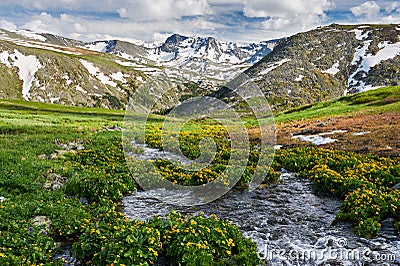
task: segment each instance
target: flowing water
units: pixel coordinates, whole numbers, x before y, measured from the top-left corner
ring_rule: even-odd
[[[226,219],[237,225],[246,236],[251,238],[257,243],[260,255],[272,265],[400,265],[400,239],[395,233],[388,221],[384,223],[381,237],[369,240],[355,236],[349,224],[341,223],[334,225],[335,215],[339,210],[341,202],[334,198],[324,195],[317,195],[308,180],[300,179],[294,174],[285,172],[282,176],[282,183],[251,192],[247,191],[232,191],[223,197],[209,204],[192,207],[182,207],[169,205],[156,199],[163,191],[150,191],[138,192],[123,199],[124,213],[131,219],[146,220],[155,215],[165,216],[170,210],[176,210],[184,213],[197,214],[203,212],[207,215],[215,214],[219,217]]]
[[[161,202],[158,198],[168,196],[168,192],[159,189],[150,191],[139,191],[123,199],[124,214],[131,219],[146,220],[155,215],[166,216],[172,209],[188,214],[199,214],[203,212],[207,215],[215,214],[219,217],[230,221],[238,226],[246,237],[250,238],[257,243],[260,256],[272,265],[329,265],[333,266],[362,265],[400,265],[400,237],[396,235],[390,220],[386,220],[382,225],[381,236],[375,239],[369,240],[355,236],[349,223],[335,223],[335,215],[339,210],[341,200],[325,195],[320,195],[313,190],[312,185],[308,180],[299,178],[295,174],[284,172],[281,176],[281,182],[265,188],[261,188],[251,192],[246,190],[233,190],[216,201],[203,205],[192,207],[180,207]],[[134,156],[140,160],[150,160],[156,157],[169,158],[169,154],[161,153],[157,150],[141,145],[144,154]],[[64,252],[60,256],[70,261],[72,266],[75,261],[72,256],[70,247],[66,247]],[[187,163],[184,158],[177,158],[175,154],[171,158],[182,163]],[[182,194],[182,198],[190,195]],[[159,265],[166,265],[159,261]]]

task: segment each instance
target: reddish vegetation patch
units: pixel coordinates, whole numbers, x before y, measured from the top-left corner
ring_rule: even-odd
[[[294,134],[312,135],[337,130],[346,130],[346,133],[337,133],[332,135],[326,136],[336,140],[334,143],[319,145],[322,147],[356,152],[361,153],[370,153],[382,156],[400,157],[400,111],[380,114],[367,114],[333,117],[316,120],[298,121],[277,125],[277,144],[298,146],[299,145],[314,145],[297,139],[291,139]],[[363,132],[370,132],[364,134],[352,135]]]

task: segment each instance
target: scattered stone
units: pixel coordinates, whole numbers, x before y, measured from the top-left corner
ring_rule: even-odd
[[[319,124],[316,125],[319,127],[324,127],[328,125],[328,122],[323,122]]]
[[[361,136],[366,135],[372,133],[370,131],[367,131],[363,132],[356,132],[351,135],[355,136]]]
[[[336,247],[336,241],[335,241],[332,239],[328,239],[327,243],[326,241],[326,246],[329,247]]]
[[[45,154],[39,155],[38,157],[39,159],[43,159],[52,160],[58,158],[63,158],[63,155],[66,153],[74,152],[78,150],[84,150],[85,148],[83,145],[83,141],[79,140],[75,141],[65,144],[61,144],[57,138],[55,141],[56,145],[60,147],[62,149],[54,150],[56,151],[48,156]]]
[[[343,266],[344,264],[334,259],[330,259],[325,262],[327,263],[320,264],[318,265],[333,266]]]
[[[79,150],[83,150],[86,148],[83,146],[83,142],[82,140],[78,140],[65,144],[60,144],[57,146],[61,147],[64,153],[67,151]],[[60,152],[59,149],[58,152]]]
[[[316,130],[312,129],[303,129],[305,130],[301,130],[293,134],[293,136],[302,135],[312,134],[316,134],[317,132]]]
[[[44,160],[48,160],[49,158],[50,157],[45,154],[42,154],[38,156],[38,158]]]
[[[45,175],[46,180],[44,184],[43,183],[43,188],[49,190],[53,190],[53,191],[61,189],[68,180],[67,178],[61,176],[61,175],[54,173],[53,174],[51,170],[49,170]]]
[[[395,189],[400,190],[400,183],[398,183],[396,184],[391,188]]]
[[[59,251],[55,253],[52,257],[53,260],[56,261],[62,261],[62,264],[65,265],[81,265],[77,260],[74,254],[74,249],[73,251],[72,245],[64,245],[60,242],[58,242],[57,247],[59,247]]]
[[[122,131],[125,129],[116,125],[112,125],[114,126],[108,126],[104,127],[104,131]]]
[[[87,198],[85,197],[80,197],[79,201],[84,205],[87,206],[89,203]]]
[[[347,244],[347,248],[351,250],[354,250],[360,247],[360,246],[352,242],[348,242]]]
[[[385,245],[380,243],[373,243],[372,246],[371,250],[374,251],[381,251],[385,250]]]
[[[32,221],[35,226],[41,226],[45,225],[45,230],[42,230],[42,232],[46,233],[50,231],[52,227],[52,221],[48,218],[45,216],[36,216],[32,218]]]

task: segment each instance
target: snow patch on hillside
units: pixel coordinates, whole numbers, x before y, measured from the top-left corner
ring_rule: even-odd
[[[62,77],[65,81],[66,79],[66,84],[69,85],[71,85],[73,82],[69,77],[68,73],[65,73]]]
[[[391,59],[399,55],[400,55],[400,42],[392,44],[391,45],[390,43],[386,41],[377,45],[380,50],[375,55],[369,54],[365,56],[360,67],[360,70],[362,70],[368,73],[370,69],[379,64],[383,61]]]
[[[75,89],[77,89],[75,90],[81,92],[85,94],[89,93],[80,86],[78,84]]]
[[[3,51],[0,55],[0,63],[2,63],[9,67],[13,66],[19,69],[18,75],[20,79],[23,83],[22,88],[22,97],[26,100],[30,100],[30,90],[33,82],[36,81],[35,74],[42,66],[39,61],[35,56],[31,55],[26,56],[21,53],[15,49],[13,54],[9,54],[7,51]]]
[[[366,54],[372,41],[364,41],[364,46],[356,50],[352,63],[352,65],[358,65],[358,68],[349,76],[347,87],[355,87],[359,92],[378,88],[380,88],[376,86],[372,86],[365,83],[355,78],[357,74],[362,74],[363,77],[367,76],[371,68],[372,68],[379,64],[383,61],[388,60],[400,55],[400,42],[396,43],[390,43],[386,41],[378,44],[379,51],[375,54]]]
[[[134,60],[135,58],[133,56],[126,53],[120,52],[119,51],[116,55],[125,59],[130,60]]]
[[[117,85],[114,81],[110,80],[110,78],[103,73],[101,72],[99,68],[95,66],[91,63],[85,60],[81,59],[79,60],[81,63],[85,68],[86,68],[91,75],[95,77],[104,84],[107,85],[109,85],[113,87],[116,87]]]
[[[295,80],[297,82],[299,82],[303,80],[304,77],[305,76],[300,74]]]
[[[114,73],[110,75],[111,78],[117,81],[123,82],[124,83],[126,82],[125,75],[121,72],[116,72],[118,73]]]
[[[363,46],[356,49],[353,59],[351,63],[351,65],[357,65],[359,61],[363,59],[365,56],[367,52],[372,41],[370,39],[369,41],[365,41]]]
[[[50,44],[43,42],[26,40],[11,38],[7,35],[6,34],[2,34],[1,36],[0,34],[0,40],[3,40],[11,42],[15,44],[15,45],[33,48],[43,49],[56,52],[73,55],[81,55],[81,53],[76,51],[77,49],[69,47],[62,46]]]
[[[99,52],[106,52],[108,43],[106,42],[97,42],[93,43],[87,44],[86,45],[81,48],[84,48],[92,51]]]
[[[320,71],[323,73],[327,73],[333,75],[335,75],[340,71],[339,66],[339,61],[337,61],[332,67],[326,70]]]
[[[262,75],[265,75],[272,71],[273,70],[281,66],[285,63],[291,60],[292,59],[284,59],[280,60],[280,61],[269,64],[267,68],[266,68],[262,71],[258,74]]]
[[[15,31],[10,31],[20,35],[21,35],[30,39],[38,40],[44,42],[48,41],[47,40],[44,36],[38,34],[30,31],[24,30],[17,30]]]
[[[115,60],[116,63],[123,66],[130,67],[135,67],[139,66],[138,64],[134,62],[130,62],[118,60]]]
[[[149,53],[149,59],[154,61],[161,62],[168,62],[176,58],[176,54],[174,53],[168,53],[160,51],[158,52]],[[184,57],[186,53],[184,52],[186,51],[182,51],[183,56],[180,56],[180,58]]]
[[[365,31],[358,29],[356,29],[349,32],[354,32],[356,36],[355,36],[357,40],[363,40],[367,38],[368,38],[369,33],[368,31],[364,32]]]
[[[12,66],[9,61],[9,53],[6,51],[4,51],[0,53],[0,63],[4,64],[8,67],[12,67]]]
[[[62,98],[58,97],[50,97],[50,101],[53,105],[56,101],[57,102]]]

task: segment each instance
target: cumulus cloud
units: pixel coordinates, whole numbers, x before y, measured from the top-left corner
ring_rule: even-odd
[[[211,9],[206,0],[150,0],[144,1],[138,0],[136,1],[130,1],[124,6],[118,9],[117,10],[121,18],[129,18],[137,20],[156,20],[165,19],[180,18],[186,16],[196,16],[203,15],[211,13]]]
[[[400,22],[400,18],[399,16],[395,16],[389,15],[390,16],[383,17],[381,21],[382,23],[387,24],[399,24]]]
[[[212,11],[207,1],[208,0],[112,0],[103,1],[93,0],[88,0],[84,1],[76,0],[61,0],[57,1],[51,0],[42,0],[38,1],[24,0],[19,0],[17,5],[25,8],[29,10],[38,10],[49,13],[53,10],[57,10],[59,12],[68,13],[71,11],[78,12],[90,10],[91,14],[98,13],[113,13],[118,14],[122,18],[128,18],[138,20],[154,20],[176,18],[180,18],[186,16],[195,16],[208,14]],[[7,7],[14,7],[16,3],[7,0],[0,3],[0,6]]]
[[[357,6],[350,8],[350,9],[354,16],[359,17],[364,16],[368,18],[375,18],[379,16],[380,12],[380,6],[374,1],[369,1]]]
[[[385,10],[385,11],[390,12],[395,12],[400,13],[400,2],[393,2],[391,5],[386,7]]]
[[[243,11],[245,16],[250,17],[264,17],[287,18],[293,16],[306,15],[310,15],[310,14],[318,16],[324,15],[325,11],[333,7],[333,3],[328,0],[299,0],[295,1],[289,0],[244,0],[244,7]]]
[[[0,27],[1,29],[10,30],[16,30],[17,28],[17,26],[13,23],[6,20],[0,20]]]
[[[262,17],[267,19],[262,24],[264,28],[273,32],[275,31],[275,36],[279,37],[303,30],[308,30],[320,24],[326,17],[326,11],[327,11],[334,7],[334,3],[329,0],[300,0],[296,1],[288,0],[245,0],[243,12],[245,16],[252,18],[255,17]]]
[[[400,17],[398,14],[400,11],[400,3],[395,1],[396,2],[390,1],[380,1],[379,4],[374,1],[370,1],[359,4],[361,5],[351,7],[350,9],[353,15],[357,18],[356,23],[378,23],[391,24],[400,23]]]
[[[174,19],[150,21],[116,20],[111,18],[100,20],[66,14],[62,14],[59,16],[53,16],[50,14],[43,12],[41,14],[34,16],[27,22],[18,28],[34,31],[41,33],[49,33],[58,34],[66,37],[88,41],[107,39],[117,39],[130,40],[136,43],[140,40],[145,41],[164,41],[171,33],[180,33],[188,36],[199,34],[204,35],[204,32],[211,32],[216,29],[220,29],[225,27],[225,25],[208,21],[204,18],[200,17],[182,20]],[[219,34],[212,34],[217,37]]]
[[[159,43],[161,43],[165,41],[171,34],[169,33],[164,33],[157,32],[153,33],[153,38],[154,42]]]
[[[76,39],[86,40],[113,39],[153,41],[164,41],[171,33],[179,33],[185,35],[213,36],[226,41],[259,41],[288,36],[298,32],[308,30],[324,24],[335,23],[400,23],[400,2],[393,0],[370,1],[366,0],[252,0],[108,0],[101,1],[95,0],[78,0],[42,0],[38,1],[26,0],[0,0],[0,28],[14,30],[18,28],[31,30],[37,32],[48,32]],[[343,17],[350,11],[355,15]]]

